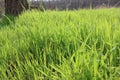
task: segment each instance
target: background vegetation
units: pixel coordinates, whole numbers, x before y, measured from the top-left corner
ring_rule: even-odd
[[[0,79],[3,80],[59,80],[119,80],[120,78],[120,17],[119,12],[120,14],[120,9],[101,9],[99,10],[91,10],[69,11],[47,11],[43,12],[35,11],[27,11],[15,18],[6,16],[0,21]]]

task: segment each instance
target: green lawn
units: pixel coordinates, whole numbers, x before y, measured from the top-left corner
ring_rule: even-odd
[[[18,17],[14,18],[14,20],[6,16],[1,22],[0,20],[0,80],[119,80],[120,78],[120,8],[116,9],[113,8],[111,9],[86,10],[72,11],[47,11],[43,12],[37,11],[29,11],[25,12]]]

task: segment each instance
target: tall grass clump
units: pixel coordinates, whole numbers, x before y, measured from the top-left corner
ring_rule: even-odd
[[[1,26],[0,31],[0,79],[3,80],[119,80],[120,78],[120,17],[119,12],[120,14],[120,9],[101,9],[97,10],[91,10],[69,11],[46,11],[42,12],[36,11],[29,11],[25,12],[14,20],[14,23],[11,23],[5,27]]]

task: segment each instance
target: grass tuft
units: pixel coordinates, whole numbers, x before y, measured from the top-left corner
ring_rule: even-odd
[[[0,23],[0,79],[3,80],[119,80],[120,78],[120,17],[119,12],[120,14],[120,8],[116,9],[112,8],[110,9],[89,10],[69,11],[47,11],[41,12],[33,10],[34,11],[29,11],[25,12],[14,19],[6,17],[6,19],[1,20]]]

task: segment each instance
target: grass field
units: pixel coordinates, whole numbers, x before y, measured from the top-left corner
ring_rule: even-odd
[[[0,22],[0,80],[120,80],[120,13],[120,8],[116,9],[112,8],[110,9],[89,10],[69,11],[47,11],[43,12],[35,11],[28,11],[13,19],[7,17],[7,16],[2,20]]]

